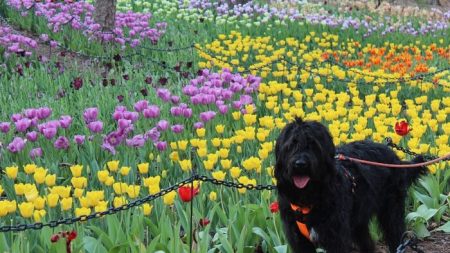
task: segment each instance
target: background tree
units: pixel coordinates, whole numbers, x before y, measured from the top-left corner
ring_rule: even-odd
[[[94,21],[102,26],[102,31],[112,31],[115,26],[115,24],[116,4],[117,0],[96,0],[95,5]]]

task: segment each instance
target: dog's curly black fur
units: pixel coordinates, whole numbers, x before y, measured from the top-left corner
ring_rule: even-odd
[[[410,162],[401,161],[395,153],[385,145],[367,141],[357,141],[335,148],[330,134],[327,128],[319,122],[307,121],[297,118],[294,122],[287,124],[276,141],[276,154],[275,176],[277,180],[278,198],[281,216],[288,241],[294,252],[299,253],[315,252],[318,245],[328,253],[343,253],[350,252],[355,244],[361,252],[368,253],[374,252],[374,244],[369,233],[369,222],[372,216],[376,216],[384,235],[384,239],[391,252],[395,252],[405,230],[404,216],[405,212],[405,201],[408,187],[428,171],[426,167],[403,169],[393,169],[364,165],[348,161],[339,161],[334,158],[336,154],[367,160],[391,164],[398,164],[415,163],[423,161],[423,157],[418,157]],[[296,222],[298,217],[291,207],[291,204],[312,208],[305,218],[305,223],[309,229],[314,231],[317,237],[313,242],[301,234]],[[293,178],[309,178],[298,185]]]

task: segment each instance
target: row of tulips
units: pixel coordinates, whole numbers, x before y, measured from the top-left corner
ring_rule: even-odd
[[[151,141],[160,150],[164,150],[167,146],[166,141],[161,136],[165,131],[170,130],[175,134],[181,134],[185,128],[192,129],[202,128],[218,114],[225,115],[234,110],[243,110],[246,105],[254,103],[251,95],[255,93],[259,87],[260,79],[252,76],[244,77],[238,74],[233,74],[226,70],[219,74],[204,70],[201,75],[193,79],[182,89],[182,96],[172,94],[170,90],[163,88],[156,89],[155,93],[156,97],[153,101],[141,100],[135,103],[133,110],[129,111],[125,106],[117,106],[112,114],[113,124],[108,121],[104,122],[99,119],[99,109],[95,107],[85,109],[80,120],[84,120],[84,126],[89,132],[88,140],[93,141],[95,135],[103,134],[102,148],[114,154],[117,146],[121,144],[125,144],[130,147],[143,147],[147,141]],[[10,121],[0,122],[0,132],[5,134],[13,133],[7,148],[11,153],[19,153],[25,148],[27,141],[31,143],[40,143],[40,137],[53,142],[54,148],[66,150],[70,147],[69,135],[75,127],[72,127],[73,117],[69,115],[62,115],[58,119],[48,120],[52,113],[52,109],[47,107],[26,109],[22,112],[11,115]],[[76,145],[81,145],[86,141],[86,136],[82,134],[76,134],[71,137]],[[34,158],[43,154],[42,148],[36,147],[30,151],[30,157]],[[109,127],[105,128],[105,124],[116,125],[117,129],[113,130]],[[151,126],[146,130],[138,127],[139,123],[145,126]],[[179,124],[188,119],[192,124]],[[134,132],[145,130],[142,134]]]
[[[58,2],[50,1],[18,0],[8,0],[6,3],[8,7],[20,12],[22,16],[33,15],[44,18],[48,22],[48,26],[53,33],[57,33],[66,25],[72,29],[80,32],[89,39],[97,39],[103,41],[115,43],[120,47],[128,46],[135,47],[146,41],[156,44],[165,32],[167,24],[163,22],[156,23],[155,27],[151,27],[150,22],[152,15],[151,13],[135,13],[130,11],[125,13],[117,13],[115,27],[112,33],[105,33],[101,31],[101,26],[94,22],[93,15],[95,9],[93,5],[84,1],[64,1]],[[46,34],[41,34],[41,39],[49,36]]]
[[[272,1],[263,5],[255,1],[249,1],[244,4],[231,1],[212,0],[208,1],[186,1],[161,0],[149,2],[141,0],[135,1],[123,0],[118,3],[121,9],[127,10],[131,9],[138,10],[149,10],[159,16],[172,17],[194,23],[207,21],[225,25],[255,27],[265,24],[270,26],[289,25],[300,21],[309,24],[318,24],[333,28],[361,30],[361,34],[367,37],[374,33],[384,35],[392,33],[400,33],[414,35],[434,34],[444,32],[448,27],[450,12],[434,11],[423,11],[412,8],[401,10],[405,18],[395,18],[385,14],[392,12],[391,8],[395,10],[396,6],[385,5],[379,10],[374,7],[376,3],[362,3],[352,8],[345,8],[346,4],[336,7],[331,7],[299,1]],[[428,21],[420,24],[411,22],[411,17],[419,16]],[[369,11],[368,15],[353,12],[354,8]],[[386,11],[379,14],[380,10]]]

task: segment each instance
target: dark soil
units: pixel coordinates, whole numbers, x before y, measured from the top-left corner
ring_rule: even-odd
[[[422,250],[425,253],[450,253],[450,234],[441,232],[432,232],[431,236],[423,239],[419,239],[418,244],[417,242],[418,249]],[[383,244],[377,244],[377,249],[376,253],[388,253],[387,247]],[[408,247],[407,248],[406,253],[417,253],[409,247]]]

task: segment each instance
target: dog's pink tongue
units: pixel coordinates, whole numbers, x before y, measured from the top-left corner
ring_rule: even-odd
[[[310,179],[310,177],[308,176],[296,176],[293,178],[295,186],[300,189],[303,189],[308,183]]]

